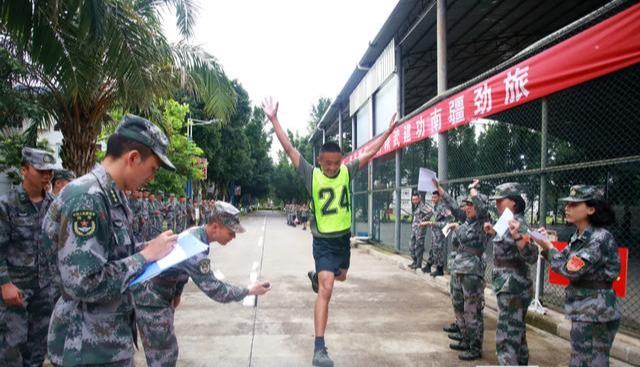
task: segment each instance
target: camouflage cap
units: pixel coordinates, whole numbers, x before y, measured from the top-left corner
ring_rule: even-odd
[[[117,128],[116,133],[143,144],[151,149],[154,153],[161,161],[163,167],[171,171],[175,171],[175,167],[166,155],[169,143],[169,142],[165,134],[155,125],[148,120],[138,116],[129,114],[125,116]]]
[[[603,199],[604,196],[601,190],[594,186],[588,185],[575,185],[571,187],[569,197],[561,198],[560,201],[569,202],[583,202],[595,199]]]
[[[236,233],[244,233],[245,231],[244,227],[240,223],[240,211],[234,206],[226,202],[220,201],[216,201],[214,208],[214,213],[212,214],[212,218],[220,219],[225,226],[231,230]]]
[[[501,199],[512,196],[522,196],[523,190],[520,184],[511,182],[509,183],[505,183],[497,186],[494,190],[494,194],[489,197],[490,200]]]
[[[52,170],[56,169],[56,160],[54,156],[50,153],[46,151],[38,149],[26,147],[22,149],[22,161],[27,163],[31,165],[38,170]]]
[[[52,181],[61,180],[73,181],[76,177],[75,173],[72,171],[64,169],[57,169],[59,170],[55,170],[53,174]]]

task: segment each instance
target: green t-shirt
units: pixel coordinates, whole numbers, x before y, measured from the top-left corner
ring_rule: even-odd
[[[298,169],[298,173],[302,179],[309,195],[312,196],[313,171],[314,167],[310,164],[301,156]],[[322,234],[318,231],[314,216],[313,210],[309,210],[310,227],[313,236],[320,238],[333,238],[340,237],[349,232],[351,230],[347,230],[341,233]],[[356,159],[346,164],[350,178],[352,181],[359,168],[360,160]]]

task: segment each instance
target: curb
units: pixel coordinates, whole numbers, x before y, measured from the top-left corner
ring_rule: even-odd
[[[359,248],[362,252],[383,260],[397,264],[399,268],[414,273],[418,276],[427,280],[429,285],[448,295],[450,287],[450,275],[432,278],[427,274],[407,268],[407,265],[410,260],[407,256],[400,255],[372,245],[361,242],[352,242],[352,248]],[[528,312],[526,319],[527,326],[535,330],[540,330],[569,341],[571,325],[570,321],[565,319],[563,314],[554,310],[546,309],[546,314],[542,315],[534,312]],[[611,352],[611,357],[632,365],[640,366],[640,339],[624,334],[619,332],[616,336]],[[491,289],[488,287],[484,290],[485,296],[485,311],[485,315],[497,319],[497,301]]]

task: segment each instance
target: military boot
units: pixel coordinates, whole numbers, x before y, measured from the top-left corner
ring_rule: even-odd
[[[450,349],[461,351],[468,351],[469,349],[469,344],[463,341],[460,341],[460,342],[452,344],[449,345]]]
[[[443,328],[443,331],[449,333],[460,333],[460,330],[456,323],[451,323],[450,325]]]
[[[418,268],[419,266],[417,261],[414,257],[412,263],[408,265],[408,268],[414,270]]]
[[[480,351],[476,351],[466,350],[468,351],[464,351],[457,357],[461,360],[466,361],[470,361],[483,358],[482,357],[482,353]]]
[[[437,266],[436,270],[432,272],[431,273],[430,275],[435,278],[435,277],[439,276],[443,276],[444,275],[443,266]]]
[[[423,273],[430,273],[431,271],[432,264],[430,263],[428,263],[421,269]]]

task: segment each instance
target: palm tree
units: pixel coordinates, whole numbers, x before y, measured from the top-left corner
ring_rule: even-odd
[[[64,136],[61,155],[65,166],[80,174],[89,171],[95,162],[96,140],[103,125],[109,121],[108,111],[116,108],[148,115],[153,102],[160,98],[168,97],[178,88],[186,89],[205,103],[207,113],[226,121],[235,106],[235,93],[221,67],[213,57],[196,46],[189,45],[187,41],[193,30],[197,8],[192,0],[49,0],[0,0],[0,41],[10,44],[15,57],[23,62],[28,69],[29,85],[36,85],[40,103],[52,117]],[[177,27],[183,40],[170,44],[162,33],[161,14],[167,8],[175,10]]]

